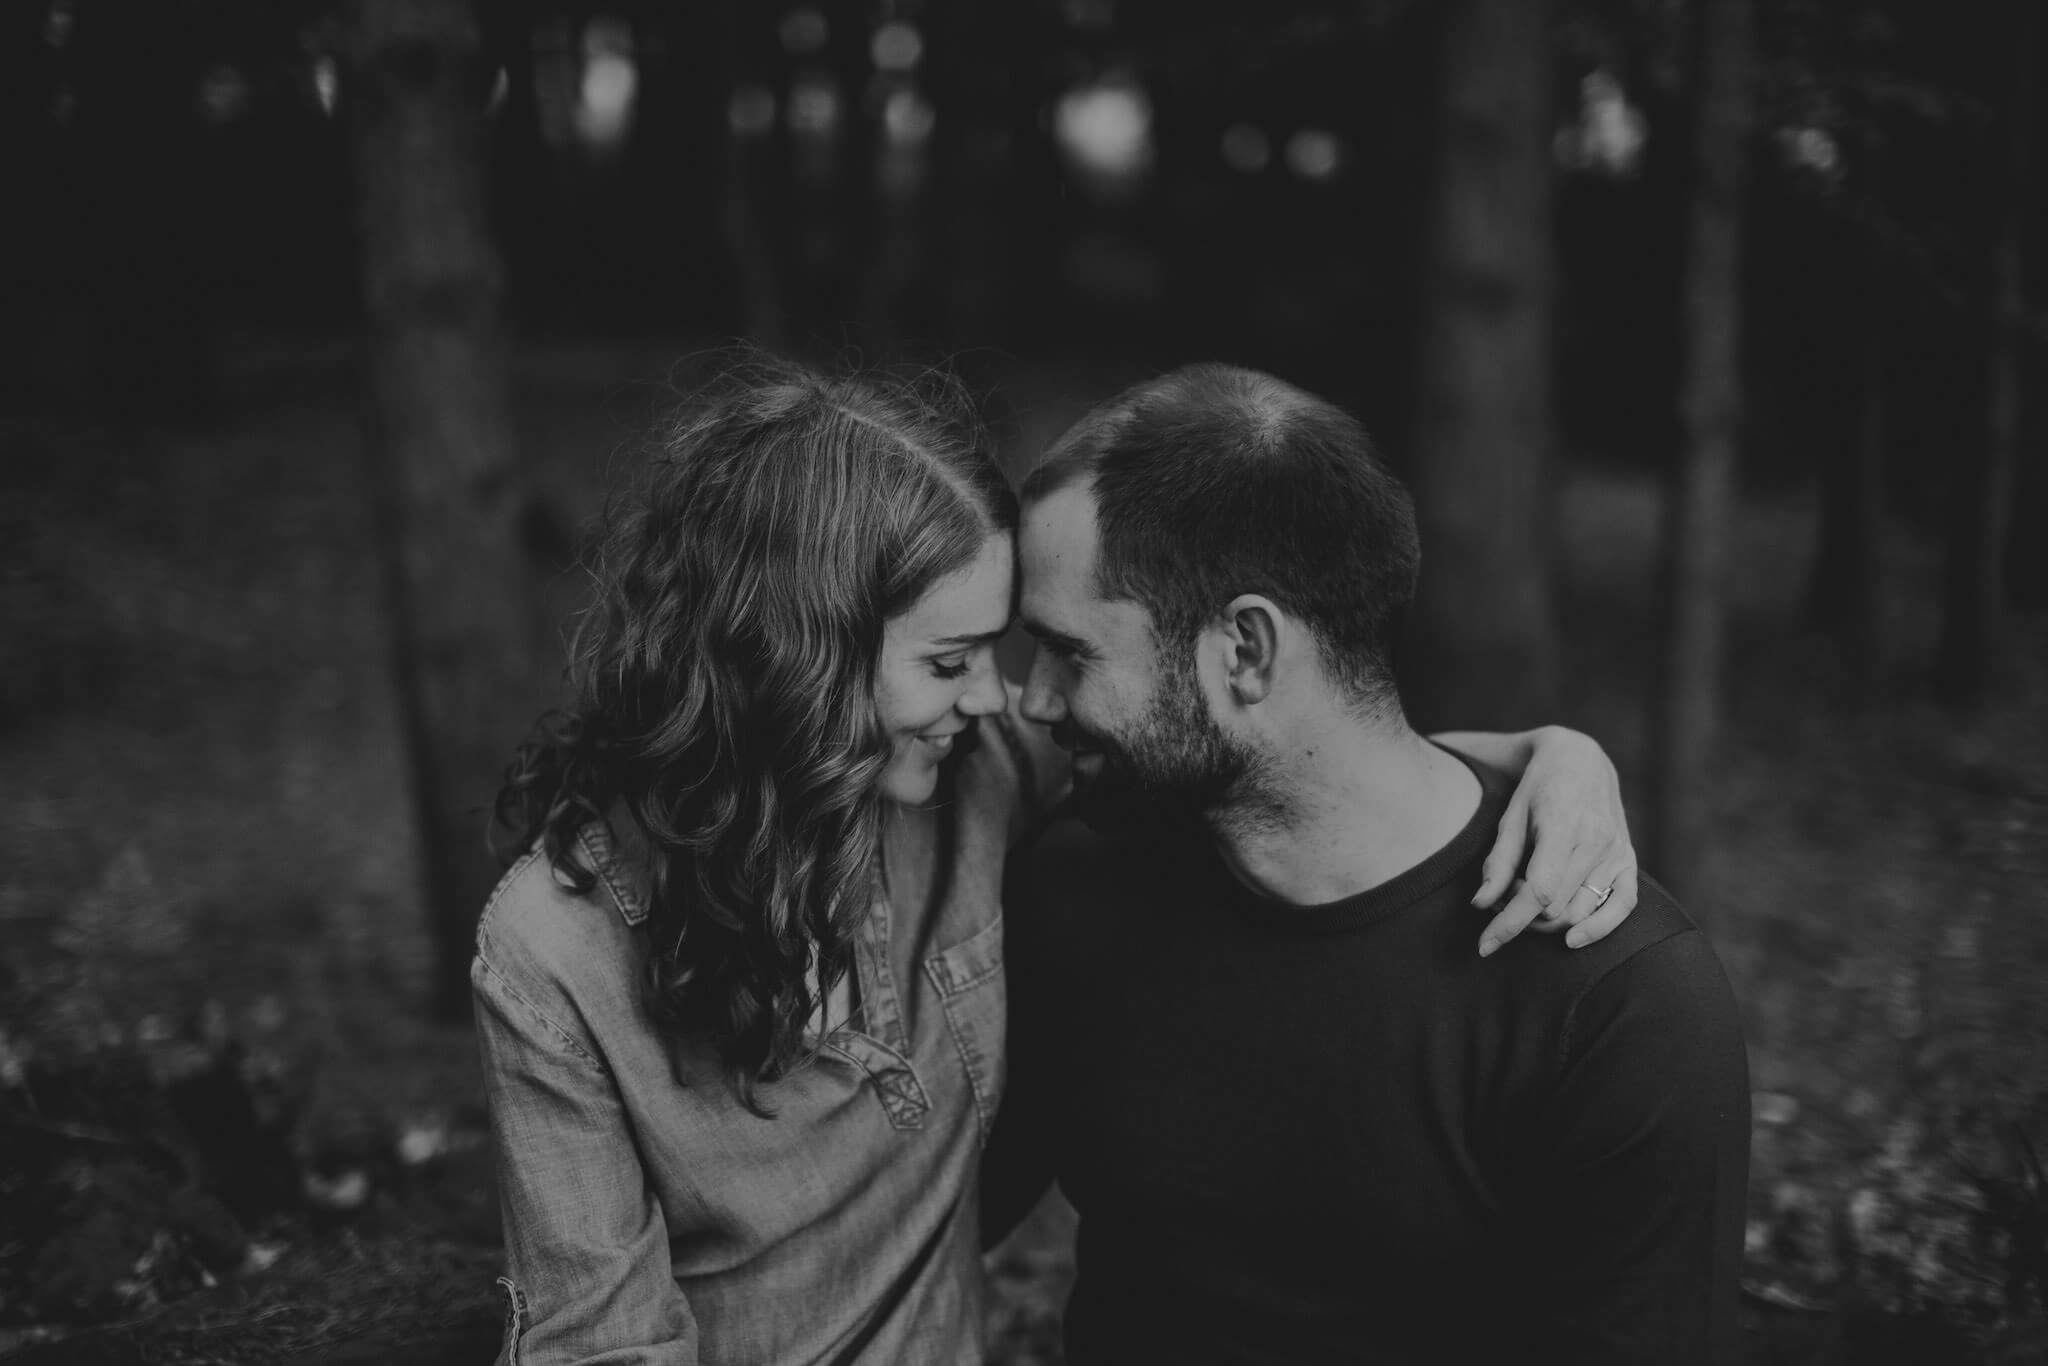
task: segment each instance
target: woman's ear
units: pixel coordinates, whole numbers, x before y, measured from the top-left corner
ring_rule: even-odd
[[[1263,702],[1273,689],[1283,621],[1275,604],[1261,595],[1245,594],[1233,599],[1226,609],[1219,631],[1227,651],[1223,678],[1234,702],[1247,706]]]

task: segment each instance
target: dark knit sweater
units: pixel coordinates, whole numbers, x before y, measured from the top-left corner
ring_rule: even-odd
[[[1468,905],[1509,790],[1499,776],[1482,771],[1483,801],[1461,833],[1406,873],[1345,901],[1306,909],[1264,901],[1244,887],[1200,838],[1113,846],[1072,828],[1055,831],[1022,865],[1009,896],[1012,1080],[985,1177],[992,1218],[1048,1164],[1080,1214],[1078,1281],[1066,1314],[1071,1363],[1528,1361],[1722,1363],[1739,1356],[1736,1310],[1749,1127],[1746,1063],[1735,1004],[1711,947],[1669,896],[1645,877],[1636,912],[1603,942],[1571,951],[1555,936],[1526,934],[1484,961],[1474,947],[1487,915]]]

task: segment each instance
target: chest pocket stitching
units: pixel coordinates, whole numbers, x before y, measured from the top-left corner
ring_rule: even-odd
[[[873,1084],[876,1093],[893,1127],[899,1129],[921,1129],[930,1108],[930,1101],[909,1060],[888,1045],[870,1036],[851,1030],[839,1030],[822,1043],[822,1047],[844,1057],[862,1070]]]
[[[961,1018],[964,1007],[956,1007],[955,998],[972,989],[998,979],[1002,968],[1003,921],[1001,916],[967,939],[923,960],[926,973],[941,996],[942,1013],[965,1067],[976,1107],[981,1145],[985,1148],[993,1125],[1002,1058],[988,1059],[977,1039]]]
[[[974,1097],[979,1127],[980,1147],[986,1148],[993,1125],[994,1098],[990,1093],[990,1084],[983,1080],[984,1057],[971,1036],[964,1030],[951,1009],[947,1008],[944,1013],[948,1029],[965,1063],[969,1083]]]
[[[499,1276],[494,1283],[505,1290],[507,1299],[507,1312],[502,1341],[501,1357],[507,1366],[519,1366],[521,1340],[525,1334],[528,1308],[525,1292],[507,1276]]]
[[[1002,965],[1003,920],[999,914],[992,922],[964,940],[926,958],[924,964],[928,976],[942,996],[950,997],[985,982],[1000,972]]]

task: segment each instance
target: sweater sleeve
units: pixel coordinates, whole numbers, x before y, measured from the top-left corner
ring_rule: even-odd
[[[1534,1127],[1522,1231],[1538,1360],[1718,1366],[1741,1359],[1738,1303],[1749,1143],[1749,1097],[1746,1056],[1735,1001],[1711,947],[1697,930],[1685,930],[1641,949],[1586,988],[1569,1012],[1556,1079]]]
[[[480,952],[472,966],[473,997],[497,1159],[508,1275],[502,1283],[511,1300],[499,1362],[531,1366],[691,1366],[698,1361],[696,1328],[689,1307],[673,1277],[664,1215],[646,1180],[620,1095],[608,1071],[570,1029],[543,1012]]]

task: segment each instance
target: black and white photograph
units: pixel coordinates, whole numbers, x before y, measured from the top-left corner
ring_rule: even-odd
[[[2048,110],[2048,5],[2001,0],[0,0],[0,140],[8,149],[0,325],[0,1366],[2048,1366]]]

